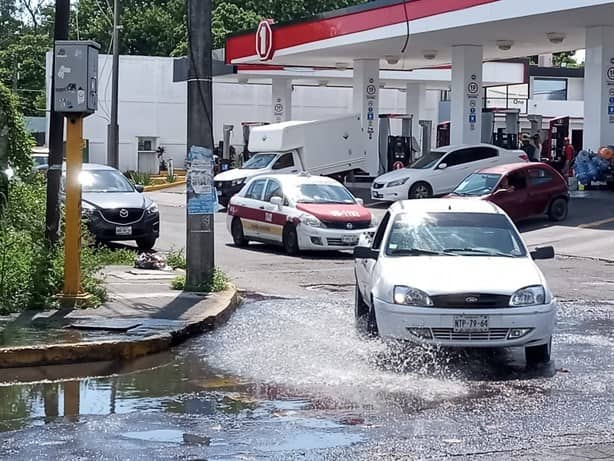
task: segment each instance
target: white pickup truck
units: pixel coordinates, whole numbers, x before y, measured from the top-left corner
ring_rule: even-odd
[[[357,114],[332,119],[312,121],[290,121],[253,128],[250,134],[248,149],[254,154],[241,168],[229,170],[216,175],[214,179],[220,204],[226,206],[233,195],[240,191],[248,178],[259,175],[273,173],[295,173],[306,171],[314,175],[340,175],[364,168],[366,152],[363,146],[361,122]]]

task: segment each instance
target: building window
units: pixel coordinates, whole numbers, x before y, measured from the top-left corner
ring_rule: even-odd
[[[565,79],[535,78],[533,85],[533,98],[537,100],[567,101],[567,80]]]

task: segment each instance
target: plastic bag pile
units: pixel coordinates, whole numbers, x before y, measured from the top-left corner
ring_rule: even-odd
[[[601,181],[605,180],[605,176],[609,170],[611,162],[599,154],[591,151],[582,150],[577,155],[575,159],[574,168],[575,175],[579,183],[584,185],[588,185],[593,181]]]

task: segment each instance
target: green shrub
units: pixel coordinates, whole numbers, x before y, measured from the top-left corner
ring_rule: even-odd
[[[228,286],[228,279],[225,273],[219,269],[215,268],[209,280],[197,286],[190,286],[186,285],[186,278],[184,275],[180,275],[174,278],[171,282],[171,288],[175,290],[184,290],[188,291],[206,293],[219,292],[225,290]]]
[[[166,259],[168,266],[174,269],[186,269],[187,264],[186,261],[184,250],[183,248],[177,250],[175,247],[171,247],[171,248],[167,255]]]
[[[44,235],[45,231],[45,186],[42,178],[38,177],[27,183],[15,181],[10,184],[8,205],[0,217],[0,313],[56,307],[58,302],[53,297],[63,289],[64,249],[62,245],[51,248],[47,246]],[[100,269],[107,265],[116,264],[133,264],[134,254],[126,249],[117,251],[106,248],[96,248],[91,245],[91,238],[84,229],[81,257],[81,273],[83,290],[92,295],[92,304],[96,305],[104,301],[106,296],[100,276]]]
[[[141,173],[133,171],[129,171],[124,174],[133,184],[138,185],[147,186],[152,185],[152,180],[150,175],[146,173]]]
[[[175,174],[167,173],[166,180],[167,183],[173,183],[177,181],[177,178]]]

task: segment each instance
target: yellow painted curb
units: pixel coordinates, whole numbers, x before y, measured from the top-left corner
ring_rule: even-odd
[[[185,180],[181,180],[183,181],[177,181],[173,183],[162,184],[158,185],[144,186],[144,192],[151,192],[174,187],[187,184]]]

